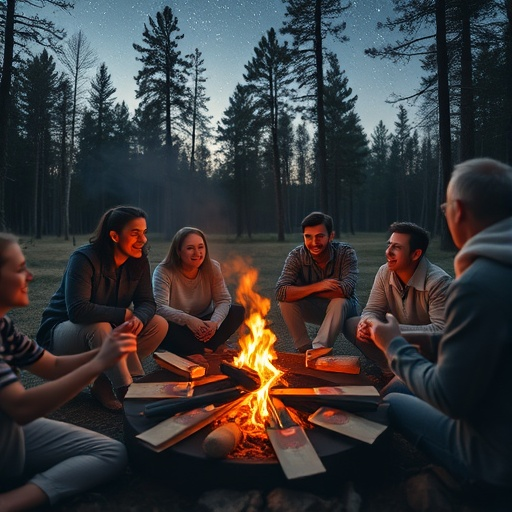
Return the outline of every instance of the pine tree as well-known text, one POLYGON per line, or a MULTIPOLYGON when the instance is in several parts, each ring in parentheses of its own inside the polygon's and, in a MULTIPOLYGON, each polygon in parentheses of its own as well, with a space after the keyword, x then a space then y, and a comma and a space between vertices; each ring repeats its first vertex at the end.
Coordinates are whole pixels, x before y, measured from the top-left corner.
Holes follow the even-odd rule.
POLYGON ((278 241, 284 241, 284 209, 282 193, 282 183, 280 153, 278 133, 281 113, 283 109, 283 100, 291 94, 287 87, 292 81, 289 71, 292 60, 287 43, 280 45, 277 39, 275 30, 271 28, 254 49, 255 56, 245 66, 247 72, 244 76, 250 91, 254 94, 259 113, 264 120, 271 137, 272 159, 275 198, 277 215, 277 228, 278 241))
POLYGON ((26 62, 23 67, 22 80, 20 94, 24 125, 28 145, 31 164, 33 171, 33 181, 32 208, 33 220, 31 234, 37 238, 42 238, 45 201, 45 182, 51 166, 52 145, 52 131, 55 113, 54 108, 57 93, 59 86, 58 75, 55 62, 45 49, 41 54, 26 62))
MULTIPOLYGON (((144 46, 134 43, 133 48, 141 55, 136 58, 144 65, 135 78, 137 85, 136 97, 141 99, 141 109, 149 109, 154 114, 160 114, 164 124, 163 136, 164 140, 164 154, 161 163, 165 176, 163 183, 165 199, 162 215, 164 222, 164 232, 169 238, 174 231, 173 220, 179 217, 179 212, 177 208, 181 191, 174 186, 178 178, 179 148, 174 146, 178 139, 177 129, 183 129, 183 121, 186 117, 187 111, 187 80, 189 63, 181 57, 181 53, 178 49, 178 43, 184 36, 179 34, 178 19, 174 16, 171 8, 167 6, 161 12, 156 13, 156 20, 149 16, 149 28, 145 23, 143 34, 144 46)), ((153 120, 158 118, 153 115, 153 120)))
POLYGON ((229 107, 225 110, 224 115, 219 124, 217 141, 221 144, 221 150, 226 161, 227 177, 231 186, 232 198, 235 205, 236 233, 237 237, 241 237, 246 229, 248 237, 252 237, 254 218, 261 210, 254 199, 257 190, 263 186, 258 181, 259 149, 262 127, 261 122, 256 114, 257 108, 248 87, 238 84, 232 96, 229 100, 229 107))
MULTIPOLYGON (((65 34, 63 30, 57 28, 54 23, 38 16, 29 17, 17 14, 16 7, 26 2, 23 0, 5 0, 0 6, 0 20, 4 26, 3 41, 3 50, 2 69, 0 75, 0 229, 4 232, 6 228, 5 205, 5 187, 7 174, 8 156, 8 131, 11 102, 11 90, 15 45, 23 46, 29 43, 34 42, 44 47, 59 48, 59 41, 63 39, 65 34)), ((35 7, 43 7, 47 5, 54 6, 67 11, 74 5, 70 2, 58 0, 48 0, 44 3, 35 7)))
POLYGON ((204 74, 206 70, 204 67, 204 60, 200 51, 196 48, 194 54, 189 55, 192 81, 190 105, 191 115, 191 139, 190 162, 190 170, 192 174, 196 171, 196 139, 198 134, 204 140, 210 136, 210 124, 211 116, 207 116, 208 109, 207 104, 210 98, 206 96, 206 89, 204 85, 206 81, 204 74))
POLYGON ((326 150, 326 139, 324 101, 324 41, 329 35, 343 42, 348 39, 342 34, 347 24, 338 22, 345 10, 350 7, 350 3, 343 5, 342 0, 283 0, 286 4, 286 11, 285 15, 288 19, 281 30, 282 33, 291 35, 293 39, 293 47, 296 52, 295 65, 295 76, 300 88, 305 91, 302 98, 307 101, 314 99, 317 129, 318 159, 318 167, 320 187, 320 208, 327 213, 330 207, 328 197, 328 172, 326 150))

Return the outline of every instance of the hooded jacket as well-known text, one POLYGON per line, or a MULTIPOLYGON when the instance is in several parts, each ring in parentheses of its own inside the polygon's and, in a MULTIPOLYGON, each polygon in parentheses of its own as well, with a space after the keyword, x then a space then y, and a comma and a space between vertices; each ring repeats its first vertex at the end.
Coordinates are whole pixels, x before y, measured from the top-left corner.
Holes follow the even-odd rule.
POLYGON ((512 385, 512 217, 497 223, 482 231, 467 241, 454 260, 456 279, 449 288, 446 304, 446 328, 439 345, 437 364, 427 361, 401 337, 395 338, 389 345, 387 353, 391 368, 406 384, 415 395, 455 420, 455 442, 462 455, 464 463, 477 480, 504 487, 512 487, 512 400, 510 396, 512 385))

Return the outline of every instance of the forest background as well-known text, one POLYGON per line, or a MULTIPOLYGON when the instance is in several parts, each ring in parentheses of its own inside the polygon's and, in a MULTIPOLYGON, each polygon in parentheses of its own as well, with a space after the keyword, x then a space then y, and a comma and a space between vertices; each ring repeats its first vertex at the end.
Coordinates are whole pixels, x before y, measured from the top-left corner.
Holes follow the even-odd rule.
POLYGON ((220 121, 213 127, 206 91, 207 68, 199 48, 187 49, 170 1, 146 21, 139 40, 132 43, 141 65, 134 82, 139 105, 132 116, 125 102, 116 103, 115 90, 106 64, 93 52, 83 31, 69 35, 51 21, 51 9, 71 9, 74 2, 61 0, 0 0, 0 228, 36 238, 53 234, 65 239, 92 231, 104 209, 119 204, 135 204, 149 213, 151 231, 170 237, 182 225, 195 225, 209 232, 253 237, 258 233, 275 233, 278 240, 300 230, 300 220, 313 209, 332 214, 338 232, 384 231, 393 220, 411 220, 448 239, 438 209, 454 164, 481 155, 512 163, 512 0, 392 0, 395 15, 379 25, 385 44, 366 50, 367 58, 385 58, 404 65, 411 59, 420 57, 423 73, 410 96, 393 98, 399 106, 393 128, 380 122, 369 135, 364 131, 357 113, 357 101, 343 68, 344 55, 332 53, 329 42, 344 40, 344 15, 353 6, 346 0, 283 0, 287 12, 256 44, 220 121), (409 106, 415 106, 415 119, 409 119, 409 106), (26 15, 28 5, 38 14, 26 15))

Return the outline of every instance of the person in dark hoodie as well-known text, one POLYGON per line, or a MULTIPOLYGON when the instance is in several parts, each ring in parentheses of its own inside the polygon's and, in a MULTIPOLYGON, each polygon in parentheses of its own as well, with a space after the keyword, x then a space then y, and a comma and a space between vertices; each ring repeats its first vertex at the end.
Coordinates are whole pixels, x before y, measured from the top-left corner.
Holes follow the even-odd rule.
POLYGON ((36 340, 40 345, 56 355, 64 355, 82 353, 101 346, 115 326, 128 322, 132 330, 137 336, 137 352, 132 354, 98 377, 91 388, 91 394, 105 407, 112 410, 121 410, 124 396, 134 377, 145 374, 140 360, 151 354, 164 338, 167 331, 167 321, 155 314, 156 306, 153 295, 149 262, 147 256, 147 232, 146 213, 139 208, 128 206, 119 206, 109 210, 102 216, 89 244, 79 248, 71 255, 59 289, 55 293, 43 314, 36 340))
POLYGON ((446 303, 446 326, 438 346, 437 363, 430 362, 401 337, 398 323, 392 315, 387 315, 386 322, 372 320, 371 329, 376 343, 387 355, 390 367, 406 386, 405 393, 391 393, 384 398, 390 405, 390 421, 403 435, 471 489, 480 488, 492 491, 486 496, 510 496, 512 489, 512 403, 510 396, 512 357, 512 167, 490 159, 473 159, 455 166, 447 189, 446 202, 441 206, 454 242, 460 250, 454 259, 455 279, 448 291, 446 303))

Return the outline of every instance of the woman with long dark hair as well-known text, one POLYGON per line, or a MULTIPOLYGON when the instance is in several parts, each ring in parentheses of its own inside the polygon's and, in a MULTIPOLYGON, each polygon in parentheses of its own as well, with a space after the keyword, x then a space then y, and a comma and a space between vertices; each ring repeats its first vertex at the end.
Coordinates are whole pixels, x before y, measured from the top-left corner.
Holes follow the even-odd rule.
POLYGON ((145 374, 140 360, 151 354, 164 338, 167 328, 167 322, 155 313, 156 307, 152 292, 150 266, 147 256, 147 230, 146 213, 141 209, 129 206, 118 206, 107 211, 102 217, 88 245, 78 248, 71 256, 60 286, 44 312, 36 339, 40 345, 59 355, 80 353, 101 346, 115 326, 128 322, 131 329, 137 336, 137 351, 97 378, 91 389, 91 394, 110 410, 121 410, 124 396, 133 378, 145 374))
POLYGON ((153 286, 158 313, 168 321, 169 327, 167 334, 160 347, 179 355, 202 354, 208 349, 213 351, 226 342, 243 322, 245 311, 244 307, 238 304, 233 304, 218 262, 210 258, 206 238, 202 231, 193 227, 184 227, 175 234, 166 257, 155 269, 153 275, 153 286))
POLYGON ((11 308, 25 307, 29 305, 28 290, 34 275, 28 270, 21 248, 13 235, 0 233, 0 510, 27 510, 55 504, 63 499, 86 491, 122 473, 127 463, 127 454, 123 444, 104 435, 62 422, 42 417, 57 409, 76 395, 99 374, 114 365, 119 364, 136 351, 136 336, 126 322, 110 332, 101 347, 79 354, 64 356, 56 356, 40 347, 37 343, 18 330, 6 315, 11 308), (21 367, 44 379, 46 383, 26 389, 18 378, 21 367))

